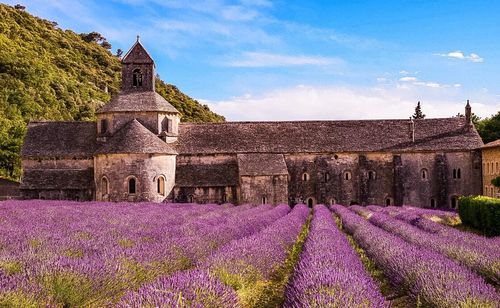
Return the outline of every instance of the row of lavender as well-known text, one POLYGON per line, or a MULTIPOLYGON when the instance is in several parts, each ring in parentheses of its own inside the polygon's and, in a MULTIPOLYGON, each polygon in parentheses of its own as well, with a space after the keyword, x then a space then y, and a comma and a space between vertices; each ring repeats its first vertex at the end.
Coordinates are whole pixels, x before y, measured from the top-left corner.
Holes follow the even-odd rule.
POLYGON ((309 211, 305 205, 298 205, 287 215, 282 217, 266 228, 250 236, 238 240, 234 240, 212 253, 208 258, 199 262, 197 268, 193 270, 179 272, 170 277, 164 277, 152 283, 145 285, 135 292, 130 292, 120 303, 120 307, 153 307, 157 306, 184 307, 258 307, 275 306, 276 302, 273 298, 274 279, 285 262, 304 227, 309 211))
POLYGON ((388 215, 374 212, 360 207, 354 206, 349 209, 336 205, 331 208, 341 218, 344 227, 369 256, 383 271, 392 284, 403 289, 413 297, 415 301, 424 305, 440 307, 497 307, 500 301, 498 294, 493 286, 489 284, 480 276, 474 272, 471 268, 484 275, 493 284, 497 284, 498 272, 498 252, 489 251, 484 255, 485 263, 480 263, 475 255, 469 255, 473 247, 464 245, 463 256, 451 253, 452 249, 460 249, 460 244, 451 243, 449 238, 424 231, 403 221, 395 219, 388 215), (461 263, 452 259, 461 259, 461 263))
POLYGON ((430 220, 423 218, 414 210, 401 211, 392 217, 383 213, 383 211, 376 212, 372 212, 368 209, 357 206, 352 206, 351 209, 360 214, 369 217, 369 221, 375 225, 391 233, 399 236, 408 242, 416 245, 442 254, 470 268, 490 281, 497 285, 500 283, 500 243, 499 238, 488 238, 471 233, 461 232, 451 227, 436 223, 430 220))
POLYGON ((100 306, 109 305, 121 298, 124 293, 160 276, 168 276, 177 271, 193 267, 219 247, 233 240, 254 234, 290 212, 288 205, 273 207, 266 205, 257 207, 247 206, 214 206, 185 205, 125 204, 85 204, 62 202, 31 201, 30 203, 8 202, 0 203, 1 218, 0 233, 0 304, 19 303, 23 306, 44 304, 71 306, 100 306))

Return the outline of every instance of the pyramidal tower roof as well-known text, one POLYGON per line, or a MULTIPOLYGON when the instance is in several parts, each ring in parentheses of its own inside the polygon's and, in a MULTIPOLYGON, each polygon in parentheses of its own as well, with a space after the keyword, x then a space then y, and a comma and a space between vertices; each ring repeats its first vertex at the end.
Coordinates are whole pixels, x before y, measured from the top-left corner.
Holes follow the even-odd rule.
POLYGON ((124 126, 104 144, 96 151, 96 154, 177 154, 177 152, 169 145, 163 141, 140 123, 137 119, 133 119, 124 126))
POLYGON ((137 35, 137 40, 127 53, 125 55, 122 59, 122 63, 126 64, 130 63, 141 64, 154 64, 154 60, 145 48, 140 41, 140 37, 138 36, 137 35))

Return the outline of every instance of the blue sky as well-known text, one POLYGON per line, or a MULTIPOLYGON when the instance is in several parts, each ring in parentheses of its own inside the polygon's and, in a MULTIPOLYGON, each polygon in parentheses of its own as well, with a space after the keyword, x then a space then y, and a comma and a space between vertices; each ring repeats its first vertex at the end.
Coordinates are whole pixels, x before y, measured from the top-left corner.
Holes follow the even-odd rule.
POLYGON ((155 59, 158 73, 167 82, 177 85, 183 92, 205 103, 229 120, 259 120, 405 118, 410 116, 417 101, 421 101, 423 110, 429 117, 447 117, 462 112, 466 99, 470 99, 475 113, 482 117, 489 116, 500 109, 500 1, 418 1, 414 0, 380 1, 293 1, 243 0, 238 1, 126 0, 103 1, 85 0, 66 0, 24 1, 6 1, 10 4, 23 3, 32 14, 58 22, 61 28, 82 32, 98 31, 109 40, 115 51, 118 47, 126 51, 134 42, 137 34, 155 59))

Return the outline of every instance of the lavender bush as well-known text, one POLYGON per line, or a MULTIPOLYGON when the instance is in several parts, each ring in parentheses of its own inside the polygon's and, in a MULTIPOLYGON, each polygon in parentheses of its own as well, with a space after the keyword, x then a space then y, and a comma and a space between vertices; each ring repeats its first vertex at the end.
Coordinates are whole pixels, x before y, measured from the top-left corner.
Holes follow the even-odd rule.
POLYGON ((13 201, 0 203, 1 220, 0 227, 0 302, 17 302, 35 298, 41 303, 52 305, 80 306, 89 304, 105 306, 116 302, 126 290, 133 289, 161 275, 167 275, 190 267, 218 247, 232 240, 253 234, 288 213, 290 209, 287 205, 274 207, 267 205, 256 207, 248 206, 185 205, 129 204, 61 202, 57 201, 35 201, 23 202, 13 201))
POLYGON ((285 296, 285 307, 388 307, 376 284, 366 271, 358 255, 354 250, 344 234, 338 229, 330 211, 324 205, 317 205, 314 209, 314 215, 311 223, 309 235, 305 242, 299 262, 296 266, 292 277, 287 286, 285 296))
POLYGON ((208 269, 217 276, 226 284, 234 288, 237 292, 241 301, 244 306, 251 306, 255 305, 266 290, 270 280, 286 259, 302 228, 308 217, 309 209, 304 205, 296 205, 289 214, 277 220, 271 225, 260 232, 248 237, 233 241, 219 249, 200 264, 200 267, 208 269))
POLYGON ((398 237, 373 225, 365 219, 346 208, 335 204, 331 209, 341 217, 344 227, 367 253, 372 260, 381 268, 392 283, 405 289, 418 303, 434 307, 498 307, 500 299, 494 287, 487 284, 484 280, 469 269, 445 257, 441 254, 425 248, 409 243, 398 237))

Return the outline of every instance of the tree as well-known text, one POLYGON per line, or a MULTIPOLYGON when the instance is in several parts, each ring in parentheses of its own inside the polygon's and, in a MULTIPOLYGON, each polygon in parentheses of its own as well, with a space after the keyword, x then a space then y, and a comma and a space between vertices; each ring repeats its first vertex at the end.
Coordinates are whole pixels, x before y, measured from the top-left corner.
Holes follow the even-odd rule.
POLYGON ((117 49, 116 54, 117 57, 120 58, 121 58, 122 54, 123 54, 123 50, 121 49, 117 49))
POLYGON ((104 48, 109 50, 113 47, 112 46, 109 42, 105 41, 103 41, 100 45, 104 48))
POLYGON ((500 139, 500 111, 493 115, 477 122, 476 127, 484 143, 488 143, 500 139))
POLYGON ((415 108, 415 112, 412 116, 413 119, 424 119, 426 115, 422 113, 420 102, 420 100, 417 104, 417 106, 415 108))
POLYGON ((26 7, 22 5, 18 4, 17 3, 14 7, 15 9, 23 11, 27 8, 26 7))
POLYGON ((499 188, 500 188, 500 176, 497 176, 497 177, 491 180, 491 184, 496 187, 499 188))
POLYGON ((89 43, 92 42, 98 43, 99 44, 106 41, 106 38, 101 35, 100 33, 96 32, 92 32, 88 33, 82 33, 78 35, 85 41, 89 43))

